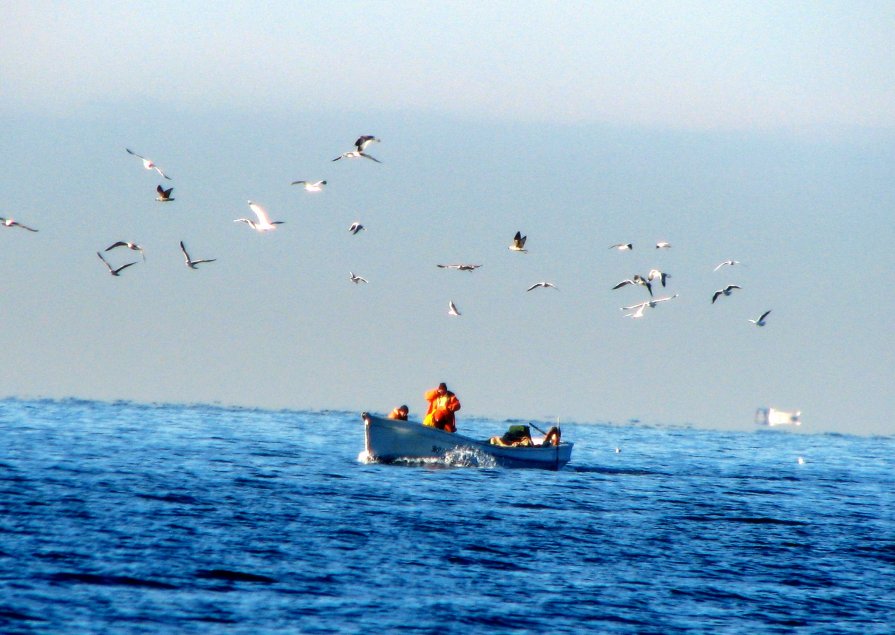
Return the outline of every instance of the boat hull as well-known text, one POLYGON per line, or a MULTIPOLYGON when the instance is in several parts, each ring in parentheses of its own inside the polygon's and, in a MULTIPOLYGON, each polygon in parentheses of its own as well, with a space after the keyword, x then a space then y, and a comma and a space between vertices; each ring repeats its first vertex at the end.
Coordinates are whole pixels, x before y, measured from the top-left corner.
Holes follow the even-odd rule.
POLYGON ((468 450, 492 457, 496 464, 506 467, 536 468, 558 470, 570 461, 573 443, 564 442, 557 446, 533 447, 504 447, 490 444, 487 440, 478 440, 455 433, 449 433, 414 422, 390 419, 363 412, 365 431, 365 447, 368 458, 380 462, 389 463, 401 460, 443 459, 450 453, 460 450, 468 450))

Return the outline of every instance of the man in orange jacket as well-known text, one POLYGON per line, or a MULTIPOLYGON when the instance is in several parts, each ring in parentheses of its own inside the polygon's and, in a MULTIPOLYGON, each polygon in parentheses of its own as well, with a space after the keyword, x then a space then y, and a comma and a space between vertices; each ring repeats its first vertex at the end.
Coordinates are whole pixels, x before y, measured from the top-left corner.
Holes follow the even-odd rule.
POLYGON ((424 396, 429 403, 426 415, 423 421, 423 425, 435 427, 450 433, 456 432, 455 417, 454 413, 460 409, 461 405, 455 394, 449 391, 445 383, 440 383, 437 388, 427 391, 424 396))

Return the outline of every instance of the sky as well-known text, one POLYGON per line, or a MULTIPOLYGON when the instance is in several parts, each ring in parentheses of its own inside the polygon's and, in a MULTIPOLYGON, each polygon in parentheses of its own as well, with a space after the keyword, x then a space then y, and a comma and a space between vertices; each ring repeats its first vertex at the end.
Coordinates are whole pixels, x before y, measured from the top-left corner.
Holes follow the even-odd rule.
MULTIPOLYGON (((465 416, 752 429, 756 407, 802 410, 802 433, 894 434, 895 301, 886 284, 895 228, 895 5, 888 2, 660 2, 372 3, 346 2, 299 11, 294 4, 159 2, 137 8, 114 3, 10 2, 0 7, 5 36, 0 42, 0 214, 41 230, 0 227, 0 265, 4 269, 0 396, 209 403, 250 407, 386 411, 403 402, 421 417, 424 391, 444 380, 459 396, 465 416), (656 267, 671 276, 655 295, 678 295, 632 320, 619 308, 649 299, 645 288, 614 284, 656 267), (95 254, 119 239, 143 244, 147 259, 112 278, 95 254), (259 201, 282 226, 264 235, 232 220, 252 215, 246 201, 259 201), (150 157, 172 177, 173 203, 154 201, 161 178, 124 149, 150 157), (368 152, 382 161, 333 160, 365 133, 381 139, 368 152), (183 239, 193 256, 217 259, 195 271, 185 267, 177 244, 183 239), (311 194, 290 183, 326 178, 325 191, 311 194), (506 249, 517 229, 528 236, 525 255, 506 249), (438 268, 438 263, 481 263, 473 273, 438 268), (712 294, 729 283, 743 288, 712 303, 712 294), (772 310, 763 329, 747 321, 772 310), (559 288, 524 291, 543 279, 559 288), (354 220, 367 228, 355 236, 346 230, 354 220), (635 249, 621 253, 608 246, 631 242, 635 249), (726 258, 743 263, 713 271, 726 258), (355 286, 349 270, 370 280, 355 286), (446 314, 451 299, 463 315, 446 314)), ((105 255, 117 266, 140 257, 117 249, 105 255)))

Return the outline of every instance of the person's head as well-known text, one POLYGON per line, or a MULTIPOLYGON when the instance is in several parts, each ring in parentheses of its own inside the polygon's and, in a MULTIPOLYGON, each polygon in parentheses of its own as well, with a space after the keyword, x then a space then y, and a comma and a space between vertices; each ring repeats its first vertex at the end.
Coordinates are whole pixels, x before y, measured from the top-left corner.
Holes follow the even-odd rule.
POLYGON ((409 409, 407 405, 402 405, 398 408, 398 412, 403 414, 406 415, 409 413, 409 409))
POLYGON ((443 382, 439 384, 438 389, 438 393, 443 395, 443 394, 447 393, 447 388, 446 384, 443 382))

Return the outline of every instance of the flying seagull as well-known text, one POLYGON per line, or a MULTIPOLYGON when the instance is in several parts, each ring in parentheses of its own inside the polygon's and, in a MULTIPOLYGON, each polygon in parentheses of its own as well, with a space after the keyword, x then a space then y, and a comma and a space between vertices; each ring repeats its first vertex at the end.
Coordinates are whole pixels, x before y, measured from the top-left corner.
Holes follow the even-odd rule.
POLYGON ((766 321, 765 320, 771 311, 772 310, 767 310, 757 319, 749 319, 748 321, 754 324, 759 327, 762 327, 766 325, 766 321))
POLYGON ((674 295, 651 299, 651 300, 638 303, 633 305, 623 307, 619 310, 636 310, 642 307, 654 308, 658 303, 671 300, 679 296, 675 293, 674 295))
POLYGON ((137 264, 136 261, 128 263, 118 268, 114 268, 105 260, 100 252, 96 252, 98 256, 106 266, 112 276, 119 276, 121 271, 128 267, 132 265, 137 264))
POLYGON ((0 217, 0 222, 6 227, 12 228, 13 227, 19 227, 26 230, 33 232, 38 232, 39 230, 30 227, 22 224, 18 222, 11 218, 6 218, 0 217))
POLYGON ((734 289, 741 289, 741 287, 736 285, 727 285, 724 289, 718 290, 714 292, 712 299, 712 303, 715 303, 718 297, 722 295, 726 296, 730 296, 734 289))
POLYGON ((354 235, 355 235, 366 228, 359 222, 355 221, 349 226, 348 231, 354 235))
POLYGON ((620 282, 611 289, 615 290, 627 285, 640 285, 646 287, 652 297, 653 293, 651 287, 651 283, 647 280, 638 274, 634 274, 633 278, 624 280, 620 282))
POLYGON ((186 266, 192 269, 197 269, 197 265, 204 263, 214 262, 217 259, 201 259, 193 260, 188 253, 183 242, 184 241, 180 241, 180 248, 185 258, 185 262, 186 266))
POLYGON ((300 180, 298 181, 294 181, 290 184, 294 185, 299 184, 303 185, 304 190, 310 192, 320 192, 327 183, 327 180, 310 181, 300 180))
POLYGON ((158 185, 156 189, 158 195, 155 200, 161 202, 169 202, 175 200, 171 195, 173 188, 164 189, 161 185, 158 185))
POLYGON ((517 231, 510 246, 508 248, 513 251, 522 252, 524 253, 528 251, 524 247, 525 243, 527 239, 527 236, 522 236, 520 231, 517 231))
POLYGON ((265 209, 260 205, 250 200, 248 203, 250 208, 255 214, 258 220, 253 222, 251 219, 243 218, 235 219, 234 222, 243 222, 247 224, 253 229, 258 232, 265 232, 277 229, 277 225, 285 223, 282 221, 270 221, 269 217, 265 209))
POLYGON ((717 265, 714 269, 714 271, 717 271, 722 267, 726 265, 732 266, 734 265, 741 264, 740 261, 730 259, 722 262, 717 265))
POLYGON ((671 247, 671 243, 664 241, 660 241, 656 243, 656 249, 666 249, 671 247))
POLYGON ((360 276, 356 275, 352 272, 349 272, 349 280, 354 283, 357 284, 361 282, 366 283, 368 283, 368 280, 360 276))
POLYGON ((549 282, 545 281, 541 281, 530 286, 526 291, 527 292, 540 287, 544 288, 548 288, 559 289, 555 285, 549 282))
POLYGON ((154 163, 151 159, 144 157, 134 152, 128 148, 125 149, 128 153, 141 159, 143 163, 143 167, 148 170, 153 170, 157 171, 160 175, 166 179, 171 180, 171 178, 164 173, 161 168, 154 163))
POLYGON ((437 264, 436 266, 439 268, 456 269, 460 271, 473 271, 478 268, 482 266, 478 264, 437 264))
POLYGON ((381 164, 379 160, 365 152, 366 148, 373 143, 377 143, 381 140, 371 135, 362 135, 355 142, 355 150, 345 152, 331 161, 336 161, 344 158, 348 159, 361 158, 366 158, 381 164))
POLYGON ((616 244, 609 247, 609 249, 615 249, 620 251, 624 251, 633 250, 633 245, 630 243, 620 244, 616 244))
POLYGON ((105 249, 106 252, 118 247, 126 247, 131 250, 140 252, 142 258, 145 263, 145 256, 143 247, 133 242, 129 241, 119 241, 114 243, 105 249))
POLYGON ((461 315, 453 301, 449 301, 449 305, 448 314, 452 316, 459 316, 461 315))
POLYGON ((660 280, 662 286, 665 287, 667 278, 671 277, 670 274, 665 273, 660 271, 656 269, 651 269, 648 274, 648 280, 651 282, 656 279, 660 280))

